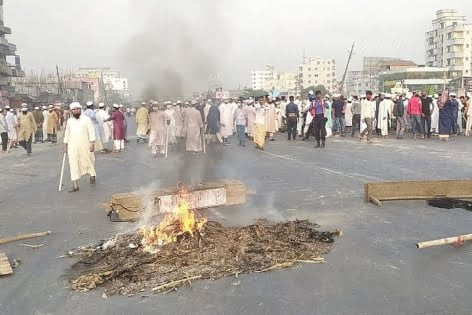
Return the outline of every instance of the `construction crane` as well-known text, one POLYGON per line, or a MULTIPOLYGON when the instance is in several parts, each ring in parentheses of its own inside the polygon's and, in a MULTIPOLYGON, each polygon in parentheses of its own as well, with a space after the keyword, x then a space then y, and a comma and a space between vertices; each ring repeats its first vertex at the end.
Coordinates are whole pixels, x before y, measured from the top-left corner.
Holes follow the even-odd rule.
POLYGON ((340 85, 339 92, 342 93, 343 91, 344 86, 346 77, 350 62, 352 58, 354 48, 355 44, 355 42, 353 42, 349 55, 345 70, 343 74, 342 80, 340 85))

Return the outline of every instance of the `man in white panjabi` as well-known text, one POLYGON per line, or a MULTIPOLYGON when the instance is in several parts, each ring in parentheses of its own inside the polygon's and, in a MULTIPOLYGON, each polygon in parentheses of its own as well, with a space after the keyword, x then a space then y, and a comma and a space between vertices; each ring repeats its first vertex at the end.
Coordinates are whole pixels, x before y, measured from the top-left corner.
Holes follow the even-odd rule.
POLYGON ((231 104, 229 104, 228 99, 225 99, 221 105, 219 106, 220 116, 220 122, 221 128, 220 132, 222 136, 224 145, 229 145, 229 143, 228 139, 233 133, 233 112, 231 104))
POLYGON ((166 110, 164 112, 166 117, 166 121, 170 121, 169 122, 168 128, 167 126, 169 134, 168 139, 168 143, 170 146, 172 151, 173 149, 173 145, 176 144, 176 136, 175 117, 174 115, 176 104, 172 104, 170 101, 166 106, 166 110))
POLYGON ((268 109, 266 112, 266 121, 265 119, 266 125, 266 130, 269 134, 269 141, 275 141, 274 136, 277 130, 277 124, 276 119, 277 121, 277 116, 275 102, 272 100, 270 100, 268 105, 268 109))
POLYGON ((68 120, 66 125, 66 129, 64 135, 64 152, 67 153, 70 167, 70 175, 72 183, 72 189, 68 192, 75 192, 79 190, 78 182, 81 177, 86 174, 90 174, 90 183, 95 185, 96 174, 94 166, 95 162, 94 152, 95 138, 95 131, 91 119, 81 113, 81 105, 77 102, 73 102, 70 106, 72 114, 68 120))
POLYGON ((184 133, 186 137, 186 151, 196 153, 202 151, 202 139, 201 134, 203 126, 203 121, 200 112, 195 108, 196 104, 192 101, 192 106, 188 109, 184 119, 184 133))
POLYGON ((385 94, 385 99, 382 100, 379 105, 378 116, 377 118, 378 122, 377 126, 381 130, 381 134, 383 138, 387 138, 389 133, 389 129, 390 119, 392 116, 392 112, 394 104, 392 100, 391 99, 392 95, 390 94, 385 94))
POLYGON ((96 113, 96 117, 100 136, 103 147, 102 153, 106 153, 110 150, 106 148, 106 144, 107 144, 111 141, 112 133, 112 122, 108 121, 110 117, 109 113, 105 110, 105 104, 103 103, 99 103, 97 112, 96 113))

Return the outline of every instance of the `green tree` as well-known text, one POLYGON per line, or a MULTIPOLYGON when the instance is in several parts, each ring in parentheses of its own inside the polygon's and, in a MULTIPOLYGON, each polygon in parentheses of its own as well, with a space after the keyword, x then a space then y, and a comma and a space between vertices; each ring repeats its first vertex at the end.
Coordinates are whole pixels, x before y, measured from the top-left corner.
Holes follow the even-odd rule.
POLYGON ((302 90, 302 92, 301 96, 303 97, 307 97, 308 94, 311 89, 314 92, 319 91, 321 92, 323 96, 329 94, 328 90, 322 85, 318 85, 316 86, 311 86, 307 88, 302 90))
POLYGON ((267 95, 268 93, 267 91, 263 90, 257 90, 249 89, 245 89, 242 96, 245 98, 253 97, 256 98, 267 95))

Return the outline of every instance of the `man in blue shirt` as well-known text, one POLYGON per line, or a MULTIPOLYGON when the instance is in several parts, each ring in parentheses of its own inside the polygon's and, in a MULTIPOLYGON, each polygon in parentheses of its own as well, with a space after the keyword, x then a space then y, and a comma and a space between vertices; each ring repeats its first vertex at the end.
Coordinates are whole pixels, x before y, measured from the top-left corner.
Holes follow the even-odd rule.
POLYGON ((321 148, 319 147, 325 148, 326 134, 326 130, 325 126, 327 119, 325 115, 327 105, 322 98, 320 91, 316 91, 315 96, 315 100, 311 102, 309 110, 313 117, 313 121, 312 121, 315 137, 317 144, 314 148, 321 148))

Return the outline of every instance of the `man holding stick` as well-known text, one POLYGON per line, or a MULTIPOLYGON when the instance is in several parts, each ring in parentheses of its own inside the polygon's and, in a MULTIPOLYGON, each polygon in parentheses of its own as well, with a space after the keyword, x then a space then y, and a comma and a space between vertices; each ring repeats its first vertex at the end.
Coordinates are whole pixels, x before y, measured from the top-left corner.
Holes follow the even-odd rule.
POLYGON ((94 166, 95 160, 94 154, 95 138, 95 132, 94 127, 89 117, 81 114, 82 107, 79 102, 74 102, 69 106, 72 113, 72 117, 68 119, 64 136, 64 153, 69 155, 69 162, 72 185, 72 189, 68 192, 75 192, 79 190, 78 182, 81 176, 86 174, 90 174, 90 183, 95 185, 96 174, 94 166))

